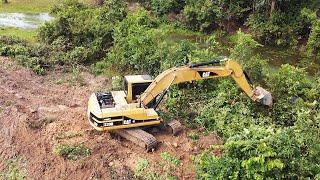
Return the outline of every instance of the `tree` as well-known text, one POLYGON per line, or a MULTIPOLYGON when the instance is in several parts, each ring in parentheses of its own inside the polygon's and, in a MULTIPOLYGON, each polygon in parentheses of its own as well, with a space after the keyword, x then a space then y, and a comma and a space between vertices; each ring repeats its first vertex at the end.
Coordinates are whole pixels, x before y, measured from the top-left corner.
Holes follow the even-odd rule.
POLYGON ((270 13, 270 17, 271 17, 274 10, 275 10, 276 2, 278 0, 272 0, 271 2, 270 13))
POLYGON ((104 4, 104 0, 93 0, 94 5, 98 6, 102 6, 104 4))
POLYGON ((7 2, 8 4, 8 0, 2 0, 2 2, 6 4, 7 2))

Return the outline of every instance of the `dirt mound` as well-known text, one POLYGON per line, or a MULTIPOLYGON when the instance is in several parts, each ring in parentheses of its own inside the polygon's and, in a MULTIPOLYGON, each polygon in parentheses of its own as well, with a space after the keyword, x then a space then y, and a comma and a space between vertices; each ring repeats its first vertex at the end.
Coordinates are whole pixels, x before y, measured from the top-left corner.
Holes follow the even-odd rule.
POLYGON ((194 168, 190 159, 190 155, 198 153, 200 148, 204 148, 219 141, 203 140, 200 146, 187 137, 188 130, 176 137, 162 132, 154 133, 160 143, 159 148, 154 153, 147 153, 130 142, 111 138, 109 133, 101 133, 92 129, 86 118, 86 106, 89 95, 96 90, 107 89, 109 83, 107 78, 95 77, 85 71, 77 74, 65 73, 61 70, 54 71, 44 76, 38 76, 29 70, 21 67, 10 59, 0 57, 0 153, 0 174, 5 174, 12 169, 12 164, 28 178, 35 179, 89 179, 93 178, 104 179, 132 179, 139 159, 147 159, 155 170, 159 161, 162 161, 161 152, 168 152, 179 159, 183 164, 172 174, 178 177, 192 179, 195 175, 194 168), (54 153, 54 148, 62 144, 80 144, 91 149, 91 155, 78 157, 76 161, 68 160, 54 153))

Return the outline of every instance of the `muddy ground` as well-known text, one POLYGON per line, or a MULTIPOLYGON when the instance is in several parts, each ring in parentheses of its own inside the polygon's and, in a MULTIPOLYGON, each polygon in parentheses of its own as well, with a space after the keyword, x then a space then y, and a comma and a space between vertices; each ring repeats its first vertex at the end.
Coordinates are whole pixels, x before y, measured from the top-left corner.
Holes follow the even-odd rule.
POLYGON ((197 171, 190 157, 199 153, 213 144, 220 143, 215 135, 201 136, 197 142, 187 136, 191 130, 186 128, 180 135, 175 137, 167 133, 152 131, 160 143, 156 151, 148 153, 128 141, 121 139, 112 138, 108 132, 97 132, 88 123, 86 117, 86 106, 89 95, 95 91, 109 88, 109 79, 101 77, 95 77, 84 70, 66 73, 63 69, 57 68, 43 76, 36 75, 31 71, 18 65, 11 59, 0 57, 0 178, 6 178, 15 173, 28 179, 136 179, 135 173, 137 168, 137 162, 147 158, 149 164, 147 173, 154 172, 161 176, 166 173, 171 174, 180 179, 194 179, 197 171), (60 143, 69 145, 80 144, 88 147, 91 151, 91 155, 78 157, 75 161, 65 159, 53 151, 60 143), (167 152, 181 161, 181 165, 174 166, 160 156, 162 152, 167 152))

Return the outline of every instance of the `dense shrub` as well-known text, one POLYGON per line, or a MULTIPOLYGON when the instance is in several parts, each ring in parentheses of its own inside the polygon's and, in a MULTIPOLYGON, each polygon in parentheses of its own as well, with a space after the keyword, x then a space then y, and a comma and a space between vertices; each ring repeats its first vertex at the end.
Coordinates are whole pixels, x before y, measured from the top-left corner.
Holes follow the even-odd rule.
POLYGON ((46 53, 48 52, 48 48, 45 46, 41 47, 37 44, 31 45, 26 42, 15 37, 1 36, 0 39, 0 56, 6 56, 11 57, 17 59, 20 64, 31 69, 36 73, 40 75, 44 74, 45 68, 49 66, 47 62, 45 61, 46 53))
POLYGON ((214 2, 210 0, 190 0, 186 2, 186 6, 184 7, 183 14, 185 18, 185 20, 186 26, 193 30, 198 30, 206 32, 206 31, 210 31, 218 27, 221 22, 221 18, 223 17, 223 10, 221 6, 215 2, 214 2))
POLYGON ((97 8, 72 0, 70 0, 63 3, 57 3, 53 8, 51 13, 55 16, 54 20, 43 25, 39 30, 39 36, 42 41, 40 44, 29 44, 19 39, 6 37, 0 37, 0 55, 14 57, 23 65, 30 68, 38 74, 44 74, 46 68, 50 67, 56 64, 62 65, 73 66, 80 64, 87 64, 93 61, 96 61, 106 56, 106 52, 113 42, 113 35, 114 25, 126 16, 126 4, 122 1, 109 0, 105 2, 103 6, 97 8))
POLYGON ((155 76, 164 70, 174 66, 187 64, 190 61, 209 60, 214 57, 214 52, 203 50, 197 45, 186 40, 175 42, 166 41, 164 40, 168 34, 168 30, 173 26, 159 25, 159 22, 152 18, 147 11, 143 9, 140 9, 128 14, 128 16, 122 21, 117 24, 114 30, 114 45, 110 50, 104 60, 95 64, 93 67, 94 72, 99 73, 105 72, 111 69, 121 71, 133 71, 137 73, 147 73, 155 76))
POLYGON ((308 54, 311 56, 317 57, 316 58, 320 56, 320 20, 318 20, 313 23, 312 28, 307 44, 308 54))
POLYGON ((210 94, 209 99, 201 109, 199 109, 199 114, 196 118, 196 121, 206 128, 209 131, 214 131, 218 133, 220 137, 227 138, 233 136, 235 132, 242 131, 243 128, 247 127, 251 124, 255 124, 256 120, 252 115, 253 113, 250 107, 249 103, 246 103, 246 95, 242 95, 238 89, 237 85, 229 79, 224 79, 218 81, 215 89, 211 90, 210 94), (225 91, 226 88, 229 91, 225 91))
POLYGON ((260 0, 256 1, 244 0, 221 0, 217 1, 203 0, 172 0, 168 1, 158 0, 146 1, 142 0, 142 4, 149 9, 153 11, 156 15, 161 16, 165 15, 171 12, 180 13, 177 17, 190 29, 195 31, 210 32, 218 28, 232 32, 237 28, 246 25, 250 28, 250 30, 259 41, 264 44, 282 46, 291 46, 295 47, 299 41, 303 40, 309 35, 312 22, 310 18, 307 18, 312 11, 317 9, 320 3, 314 0, 299 1, 301 0, 285 1, 270 1, 260 0), (307 9, 311 11, 306 11, 307 9))
POLYGON ((312 143, 304 141, 306 137, 301 135, 298 131, 292 128, 278 129, 255 126, 252 126, 247 129, 245 129, 238 135, 228 139, 223 146, 224 153, 220 156, 213 156, 207 153, 203 153, 198 160, 200 167, 198 173, 197 173, 200 179, 267 179, 287 179, 314 178, 319 172, 319 156, 318 158, 319 147, 315 147, 312 143))
POLYGON ((87 156, 91 155, 91 150, 85 146, 84 145, 80 145, 76 144, 75 145, 63 144, 58 144, 54 149, 54 153, 56 153, 58 155, 63 157, 64 159, 76 161, 78 159, 82 156, 87 156))
POLYGON ((158 15, 163 15, 167 14, 171 12, 178 13, 180 12, 184 5, 184 0, 152 0, 150 3, 151 8, 153 12, 158 15))
MULTIPOLYGON (((230 30, 238 23, 240 24, 244 22, 251 11, 252 6, 252 2, 248 0, 225 0, 213 1, 203 0, 199 1, 191 0, 172 0, 168 1, 158 0, 153 0, 151 1, 143 1, 142 4, 146 7, 150 9, 156 14, 161 16, 172 12, 177 13, 182 13, 184 22, 186 26, 193 30, 209 32, 218 27, 230 30)), ((178 17, 181 19, 181 16, 178 17)))
POLYGON ((157 26, 157 22, 151 18, 147 11, 143 9, 140 9, 133 13, 128 14, 127 18, 117 24, 114 30, 114 46, 110 50, 107 55, 104 61, 98 63, 94 68, 108 67, 112 66, 117 69, 121 71, 125 69, 128 70, 133 70, 137 71, 141 73, 146 70, 152 74, 158 71, 160 66, 161 60, 164 55, 156 53, 156 52, 160 45, 159 45, 158 41, 162 33, 156 31, 153 28, 157 26))
POLYGON ((285 13, 278 12, 274 12, 272 16, 270 18, 264 14, 255 14, 251 15, 247 22, 247 24, 250 28, 257 39, 264 44, 274 45, 281 46, 289 46, 289 45, 293 46, 297 44, 297 40, 298 36, 296 31, 295 31, 298 27, 294 26, 293 22, 297 22, 297 20, 296 19, 292 19, 293 17, 292 16, 285 13), (291 19, 292 22, 287 22, 291 19))
POLYGON ((248 74, 249 78, 250 81, 263 83, 265 79, 265 75, 267 74, 268 68, 267 61, 262 59, 259 55, 255 55, 254 50, 261 46, 258 42, 256 42, 250 34, 243 33, 240 29, 236 35, 232 36, 231 39, 231 43, 232 41, 234 45, 233 47, 230 51, 230 57, 236 59, 242 66, 244 71, 248 74))
POLYGON ((221 179, 241 179, 245 178, 252 179, 275 178, 286 179, 308 177, 313 178, 320 173, 319 164, 319 145, 320 140, 318 136, 320 119, 319 118, 320 108, 319 103, 320 97, 319 80, 311 81, 303 70, 287 65, 283 65, 279 70, 268 75, 268 86, 275 98, 274 106, 269 110, 264 110, 251 104, 246 98, 236 98, 238 93, 235 86, 230 87, 232 83, 222 84, 213 91, 220 94, 213 96, 208 104, 201 109, 199 115, 196 119, 209 130, 215 131, 226 140, 225 144, 218 148, 222 148, 223 152, 222 156, 214 156, 209 153, 203 153, 197 161, 199 170, 198 174, 200 179, 210 179, 214 178, 221 179), (233 96, 227 95, 222 89, 235 90, 233 96))
POLYGON ((229 80, 220 80, 212 91, 205 106, 198 107, 198 114, 196 121, 210 131, 215 131, 225 140, 225 144, 219 147, 224 153, 220 156, 215 156, 208 152, 204 152, 197 160, 198 166, 198 175, 199 179, 262 179, 267 178, 286 179, 313 178, 318 177, 320 172, 319 165, 319 145, 320 140, 317 134, 319 130, 320 97, 319 80, 310 78, 305 70, 288 65, 284 65, 280 68, 276 70, 271 70, 266 67, 266 62, 259 58, 251 56, 256 44, 250 36, 238 32, 234 39, 235 48, 232 51, 232 57, 236 58, 239 57, 241 63, 258 82, 262 76, 264 86, 273 93, 274 99, 274 105, 270 110, 252 103, 249 99, 242 95, 235 84, 229 80))
POLYGON ((278 99, 278 98, 282 98, 284 99, 290 97, 305 97, 306 91, 311 87, 311 83, 309 79, 305 70, 291 66, 291 65, 286 64, 281 66, 281 68, 277 71, 269 75, 268 82, 271 91, 274 92, 274 96, 278 99))
POLYGON ((255 7, 255 11, 251 14, 246 23, 255 36, 261 42, 264 44, 274 45, 281 46, 295 46, 298 42, 298 40, 304 37, 310 33, 308 29, 311 24, 310 20, 304 17, 300 12, 304 10, 304 8, 312 5, 312 0, 303 1, 295 0, 293 1, 275 1, 275 9, 271 10, 269 3, 266 1, 262 2, 255 7))
POLYGON ((227 22, 225 23, 238 23, 238 25, 245 22, 247 18, 252 11, 252 8, 255 2, 253 2, 249 0, 220 0, 221 5, 224 9, 224 18, 227 22))
POLYGON ((114 24, 123 19, 126 15, 126 4, 122 1, 109 0, 105 1, 104 5, 98 8, 91 7, 76 1, 66 1, 65 3, 56 5, 52 10, 52 14, 56 17, 53 21, 47 23, 39 29, 39 36, 46 44, 53 44, 58 39, 63 39, 63 41, 69 44, 69 48, 72 49, 77 48, 71 54, 72 57, 75 53, 83 53, 85 59, 79 60, 81 62, 85 61, 89 62, 104 57, 108 48, 112 45, 113 41, 112 33, 113 33, 114 24))
POLYGON ((315 89, 315 85, 308 77, 306 72, 302 69, 296 68, 292 66, 288 65, 284 65, 276 72, 274 72, 268 76, 267 83, 270 88, 269 88, 276 100, 276 102, 271 111, 273 118, 274 123, 279 125, 290 126, 294 125, 297 120, 298 116, 297 108, 301 107, 301 103, 308 102, 312 103, 317 98, 314 94, 315 89))
MULTIPOLYGON (((296 121, 292 124, 282 124, 283 128, 279 128, 275 125, 270 125, 270 120, 267 126, 257 126, 252 124, 251 118, 244 117, 240 123, 231 121, 218 129, 223 132, 233 132, 226 141, 224 145, 217 148, 222 148, 223 152, 222 156, 213 156, 207 152, 198 157, 199 169, 198 175, 200 179, 209 179, 213 178, 222 179, 241 179, 245 178, 252 179, 275 178, 286 179, 313 178, 318 177, 320 172, 319 165, 319 145, 320 140, 318 136, 320 119, 319 118, 320 109, 319 104, 320 90, 317 80, 308 90, 307 99, 301 99, 294 104, 287 102, 280 102, 283 98, 277 97, 275 106, 271 109, 278 114, 268 114, 261 118, 257 119, 253 122, 259 122, 260 120, 274 118, 283 118, 289 120, 293 117, 296 121), (280 109, 276 107, 291 107, 291 112, 286 109, 280 109), (242 122, 250 123, 246 126, 241 126, 242 122), (293 115, 288 118, 288 114, 293 115)), ((216 119, 213 123, 215 127, 217 123, 222 121, 216 115, 216 119)), ((284 88, 287 83, 279 84, 279 89, 284 88)), ((287 75, 275 75, 285 77, 289 79, 287 75)), ((213 111, 218 114, 221 111, 213 111)), ((301 80, 296 81, 301 82, 301 80)))
POLYGON ((246 61, 250 61, 250 57, 254 54, 253 52, 257 47, 261 46, 259 43, 254 40, 250 34, 247 34, 239 30, 235 35, 231 37, 231 43, 232 41, 234 45, 230 53, 231 53, 230 56, 232 58, 238 59, 236 60, 242 63, 245 63, 246 61))

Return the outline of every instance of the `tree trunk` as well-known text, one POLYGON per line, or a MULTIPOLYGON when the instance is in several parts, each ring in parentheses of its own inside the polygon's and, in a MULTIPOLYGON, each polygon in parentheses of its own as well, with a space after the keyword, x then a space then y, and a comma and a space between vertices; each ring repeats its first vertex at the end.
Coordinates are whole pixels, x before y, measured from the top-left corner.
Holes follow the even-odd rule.
POLYGON ((271 4, 269 17, 272 17, 272 13, 273 13, 275 9, 276 3, 277 0, 271 0, 271 4))
POLYGON ((6 4, 7 2, 8 4, 8 0, 2 0, 2 2, 6 4))
POLYGON ((104 4, 104 0, 95 0, 93 1, 94 5, 98 6, 102 6, 104 4))

